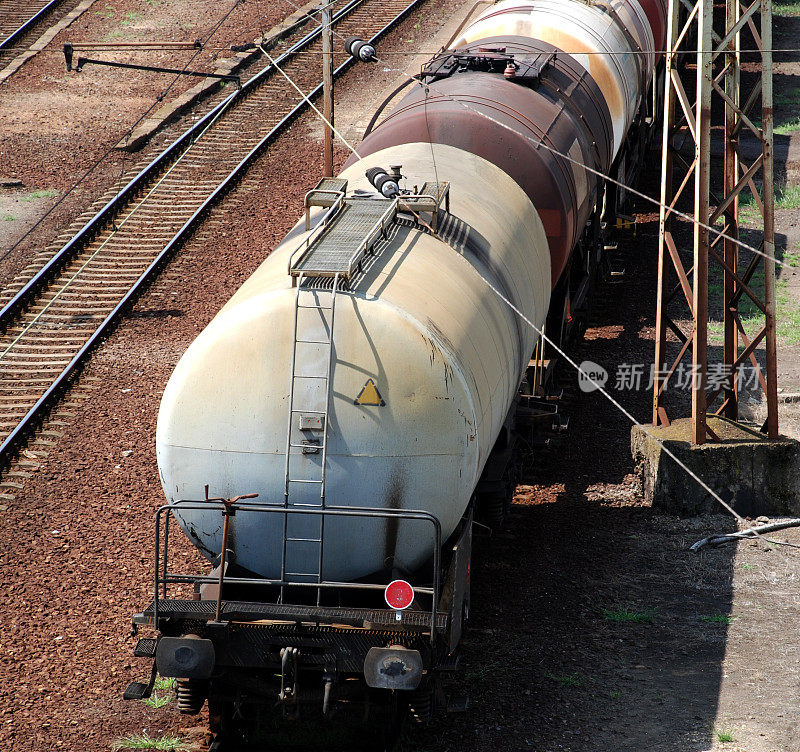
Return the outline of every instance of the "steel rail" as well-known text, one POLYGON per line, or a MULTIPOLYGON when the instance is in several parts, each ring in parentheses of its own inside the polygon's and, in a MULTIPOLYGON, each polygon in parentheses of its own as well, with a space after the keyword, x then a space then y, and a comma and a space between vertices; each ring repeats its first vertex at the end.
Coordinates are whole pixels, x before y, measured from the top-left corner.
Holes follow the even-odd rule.
MULTIPOLYGON (((197 223, 242 177, 255 160, 308 106, 303 99, 244 157, 194 212, 82 346, 34 405, 0 445, 0 469, 8 464, 22 446, 27 436, 43 422, 50 410, 69 386, 73 378, 96 346, 111 330, 126 309, 158 272, 171 255, 190 234, 197 223)), ((210 111, 140 172, 110 201, 24 286, 0 312, 0 332, 6 331, 12 321, 93 236, 114 216, 115 210, 145 185, 149 179, 173 161, 183 146, 191 145, 192 139, 203 132, 204 128, 252 91, 275 71, 271 63, 210 111)), ((425 0, 411 0, 408 4, 368 40, 374 44, 425 0)), ((274 62, 279 66, 316 40, 321 34, 320 26, 301 39, 274 62)), ((352 0, 331 19, 336 23, 363 4, 365 0, 352 0)), ((334 76, 340 76, 356 62, 351 56, 335 69, 334 76)), ((322 92, 321 82, 308 96, 313 99, 322 92)))
POLYGON ((7 37, 0 42, 0 53, 5 52, 14 45, 14 43, 27 33, 52 10, 63 3, 65 0, 51 0, 7 37))

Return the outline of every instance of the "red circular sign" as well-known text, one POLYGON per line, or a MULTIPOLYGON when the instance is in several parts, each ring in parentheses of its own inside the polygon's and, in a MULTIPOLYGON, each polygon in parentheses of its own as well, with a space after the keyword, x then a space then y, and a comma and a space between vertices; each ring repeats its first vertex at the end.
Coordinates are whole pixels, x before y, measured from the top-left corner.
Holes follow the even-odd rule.
POLYGON ((396 610, 403 610, 409 607, 412 603, 414 599, 414 592, 412 587, 406 580, 395 580, 388 584, 385 590, 385 600, 390 607, 396 610))

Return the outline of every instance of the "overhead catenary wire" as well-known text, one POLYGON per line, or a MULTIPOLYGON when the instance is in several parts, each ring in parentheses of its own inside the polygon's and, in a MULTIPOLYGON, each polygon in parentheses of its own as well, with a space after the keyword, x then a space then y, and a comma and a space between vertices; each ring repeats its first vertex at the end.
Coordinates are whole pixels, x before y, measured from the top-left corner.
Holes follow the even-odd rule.
MULTIPOLYGON (((115 144, 102 154, 67 190, 18 240, 0 255, 1 262, 32 234, 42 223, 53 212, 94 172, 115 149, 115 144)), ((180 79, 181 74, 177 74, 173 80, 157 97, 153 103, 127 130, 120 140, 127 138, 132 132, 149 114, 152 110, 160 104, 166 95, 180 79)), ((206 39, 212 38, 227 20, 233 12, 244 0, 234 0, 234 4, 217 23, 213 26, 206 39)), ((197 56, 203 51, 201 46, 183 67, 184 71, 191 65, 197 56)))
MULTIPOLYGON (((559 49, 560 53, 568 55, 605 55, 609 56, 662 55, 694 55, 707 53, 716 54, 730 53, 755 55, 767 53, 795 54, 800 55, 800 48, 775 48, 769 49, 745 48, 737 50, 655 50, 651 51, 633 50, 628 52, 612 51, 572 51, 565 49, 559 49)), ((156 43, 122 43, 108 42, 93 45, 90 49, 102 49, 108 51, 135 51, 139 52, 160 51, 179 52, 183 50, 189 51, 196 48, 187 46, 177 47, 166 44, 160 46, 156 43)), ((430 51, 415 49, 407 50, 386 51, 381 53, 382 57, 403 57, 427 55, 432 56, 456 51, 454 50, 440 50, 430 51)), ((231 45, 217 46, 203 45, 202 51, 211 52, 231 51, 231 45)), ((46 53, 63 55, 63 50, 56 48, 46 48, 36 52, 39 54, 46 53)), ((324 53, 318 50, 303 50, 296 53, 300 55, 320 56, 324 53)), ((247 30, 237 33, 237 39, 245 35, 247 31, 258 25, 258 21, 249 26, 247 30)), ((74 43, 74 50, 84 50, 81 43, 74 43)), ((27 46, 7 50, 27 51, 27 46)), ((306 14, 308 18, 316 20, 313 16, 306 14)), ((508 53, 510 57, 515 53, 508 53)))
MULTIPOLYGON (((490 290, 524 322, 529 326, 562 357, 585 378, 614 406, 629 420, 643 431, 682 469, 707 493, 743 525, 748 525, 748 521, 741 515, 685 463, 642 423, 589 374, 582 370, 578 364, 555 342, 509 300, 487 279, 476 270, 479 277, 490 290)), ((352 153, 360 157, 357 149, 344 138, 311 102, 309 97, 295 84, 285 72, 281 71, 316 114, 325 122, 352 153)), ((430 232, 441 239, 440 235, 427 224, 423 222, 430 232)), ((762 537, 758 532, 754 531, 755 536, 762 537)), ((417 217, 417 213, 409 209, 417 217)), ((418 82, 427 88, 426 84, 418 82)))

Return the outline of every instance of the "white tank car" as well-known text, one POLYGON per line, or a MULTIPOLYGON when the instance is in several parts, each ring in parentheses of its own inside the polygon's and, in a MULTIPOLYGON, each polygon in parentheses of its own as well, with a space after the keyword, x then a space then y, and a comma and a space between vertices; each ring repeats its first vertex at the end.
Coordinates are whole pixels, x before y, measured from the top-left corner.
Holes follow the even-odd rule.
MULTIPOLYGON (((364 175, 368 167, 401 164, 409 186, 438 178, 450 182, 451 214, 441 232, 451 238, 450 244, 416 228, 397 225, 352 288, 337 295, 333 343, 334 357, 326 471, 326 505, 428 510, 440 519, 445 539, 459 522, 514 398, 537 336, 486 284, 487 279, 538 327, 544 323, 550 295, 550 258, 544 228, 528 197, 514 180, 486 160, 451 146, 414 143, 382 150, 350 166, 341 176, 350 180, 349 189, 372 189, 364 175)), ((256 503, 283 506, 295 294, 287 268, 288 257, 307 234, 300 222, 190 346, 171 376, 162 399, 157 428, 157 456, 163 487, 168 500, 202 499, 206 483, 213 498, 258 492, 256 503)), ((324 579, 351 580, 388 568, 413 571, 432 554, 430 524, 329 517, 324 528, 324 579)), ((232 520, 231 547, 238 565, 267 578, 280 576, 284 515, 240 512, 232 520)), ((326 345, 298 345, 297 371, 310 377, 299 381, 295 402, 311 411, 324 405, 324 381, 314 377, 327 361, 326 345)), ((222 520, 217 512, 181 512, 181 526, 208 559, 220 553, 222 520)), ((287 549, 286 572, 315 572, 317 546, 300 542, 287 549)), ((302 339, 325 338, 327 313, 310 308, 301 311, 302 339)), ((290 471, 293 477, 319 477, 320 455, 293 450, 290 471)), ((319 484, 292 489, 289 506, 319 503, 319 484)), ((314 538, 315 526, 292 515, 288 537, 314 538)))
POLYGON ((520 36, 545 41, 565 51, 588 71, 601 90, 610 111, 614 132, 613 155, 617 154, 638 110, 640 99, 654 68, 654 44, 652 30, 639 3, 616 0, 600 3, 566 2, 562 0, 504 0, 487 9, 454 40, 451 48, 456 49, 486 38, 505 36, 520 36), (639 55, 636 46, 645 53, 639 55))

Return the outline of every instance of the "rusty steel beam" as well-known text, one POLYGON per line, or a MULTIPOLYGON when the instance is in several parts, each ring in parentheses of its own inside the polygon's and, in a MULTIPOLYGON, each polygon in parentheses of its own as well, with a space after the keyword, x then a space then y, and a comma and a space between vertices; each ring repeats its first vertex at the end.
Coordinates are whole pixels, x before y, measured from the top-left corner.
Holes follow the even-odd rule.
POLYGON ((774 182, 773 115, 773 85, 772 72, 773 64, 772 41, 772 0, 762 0, 761 9, 762 97, 762 123, 763 183, 764 187, 763 204, 764 234, 763 242, 765 272, 766 380, 767 417, 766 426, 769 439, 777 439, 779 434, 777 392, 777 344, 776 321, 775 276, 774 182))
POLYGON ((664 392, 677 367, 691 352, 692 396, 692 439, 695 444, 718 440, 706 425, 706 416, 720 395, 722 399, 715 412, 735 421, 739 416, 737 367, 749 359, 754 366, 767 401, 767 419, 762 429, 773 439, 778 437, 777 392, 777 352, 775 314, 774 195, 772 87, 772 1, 726 0, 724 26, 714 29, 713 0, 669 0, 662 150, 662 171, 653 402, 652 423, 668 424, 670 419, 664 405, 664 392), (709 389, 708 307, 709 260, 722 277, 723 305, 723 357, 712 364, 723 376, 709 389), (739 195, 748 186, 763 219, 761 247, 764 257, 751 254, 743 275, 740 271, 739 226, 739 195), (673 211, 690 180, 694 186, 692 205, 686 212, 694 217, 692 266, 685 265, 673 228, 673 211), (711 102, 719 102, 724 109, 723 184, 719 197, 711 188, 711 102), (761 78, 745 98, 741 90, 741 34, 748 30, 761 54, 761 78), (743 125, 762 142, 762 155, 750 166, 741 162, 739 140, 743 125), (764 315, 763 327, 749 336, 743 326, 739 308, 744 293, 764 315), (687 94, 688 80, 680 76, 680 56, 688 52, 696 61, 694 103, 687 94), (762 263, 765 278, 763 299, 749 281, 762 263), (668 356, 670 330, 683 345, 676 357, 668 356), (685 142, 694 144, 694 158, 690 163, 678 152, 685 142), (761 93, 761 128, 754 127, 752 111, 761 93), (755 359, 755 349, 764 340, 765 368, 755 359), (720 242, 702 224, 718 227, 727 237, 720 242), (682 331, 678 323, 691 322, 691 332, 682 331), (760 34, 752 21, 760 13, 760 34), (685 296, 674 295, 682 287, 685 296))

